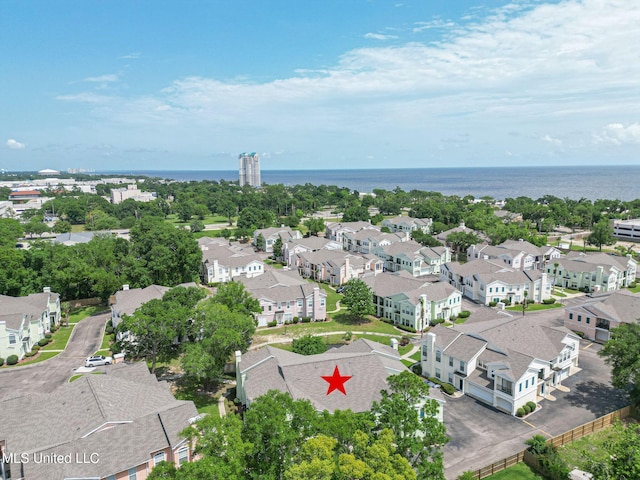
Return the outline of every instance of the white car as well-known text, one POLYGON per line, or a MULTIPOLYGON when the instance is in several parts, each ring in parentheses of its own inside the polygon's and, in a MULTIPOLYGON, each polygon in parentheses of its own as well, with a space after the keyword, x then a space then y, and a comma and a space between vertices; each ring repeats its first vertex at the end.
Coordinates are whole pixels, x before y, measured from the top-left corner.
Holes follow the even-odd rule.
POLYGON ((113 360, 111 356, 91 356, 86 359, 85 363, 85 367, 93 367, 106 365, 110 365, 113 360))

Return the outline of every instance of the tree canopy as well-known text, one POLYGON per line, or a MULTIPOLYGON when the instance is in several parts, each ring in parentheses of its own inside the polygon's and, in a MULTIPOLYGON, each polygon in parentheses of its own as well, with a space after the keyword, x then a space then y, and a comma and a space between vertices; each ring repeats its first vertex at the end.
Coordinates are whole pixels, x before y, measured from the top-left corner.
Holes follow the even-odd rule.
POLYGON ((611 337, 600 351, 599 355, 605 358, 605 363, 612 366, 612 383, 615 387, 629 390, 633 400, 637 405, 640 401, 640 324, 636 323, 622 323, 621 325, 611 330, 611 337))
POLYGON ((371 290, 366 283, 359 279, 351 279, 345 284, 344 297, 341 302, 344 306, 348 307, 351 315, 357 318, 364 318, 365 316, 375 314, 375 307, 373 303, 373 299, 371 290))

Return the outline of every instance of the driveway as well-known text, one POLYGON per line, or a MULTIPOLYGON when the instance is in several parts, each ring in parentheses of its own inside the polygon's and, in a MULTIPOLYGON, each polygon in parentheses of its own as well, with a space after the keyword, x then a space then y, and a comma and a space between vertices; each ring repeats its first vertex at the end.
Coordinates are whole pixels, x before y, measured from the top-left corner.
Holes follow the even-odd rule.
POLYGON ((601 346, 582 341, 579 362, 582 370, 563 381, 563 386, 568 387, 570 392, 553 391, 556 401, 543 400, 540 408, 524 421, 500 412, 466 396, 456 399, 447 399, 444 418, 448 434, 451 439, 444 449, 444 459, 446 479, 454 479, 466 470, 474 470, 514 454, 524 449, 524 441, 536 434, 541 434, 548 437, 555 436, 627 405, 629 401, 624 393, 612 387, 610 383, 610 369, 597 354, 601 346))
POLYGON ((100 348, 104 329, 110 313, 105 313, 85 318, 76 325, 65 350, 52 359, 39 363, 17 367, 0 369, 0 400, 34 392, 47 393, 52 391, 57 387, 65 383, 73 374, 74 369, 83 365, 83 360, 100 348))

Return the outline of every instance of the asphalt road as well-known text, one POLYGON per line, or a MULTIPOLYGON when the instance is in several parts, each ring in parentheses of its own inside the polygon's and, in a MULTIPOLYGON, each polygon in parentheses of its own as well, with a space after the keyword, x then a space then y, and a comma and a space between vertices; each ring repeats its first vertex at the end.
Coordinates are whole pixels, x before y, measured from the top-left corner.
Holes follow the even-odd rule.
POLYGON ((105 313, 85 318, 76 325, 67 346, 66 350, 55 357, 46 361, 27 366, 0 369, 0 400, 35 392, 44 393, 50 392, 67 381, 73 374, 75 369, 83 365, 86 358, 100 348, 104 329, 110 313, 105 313))

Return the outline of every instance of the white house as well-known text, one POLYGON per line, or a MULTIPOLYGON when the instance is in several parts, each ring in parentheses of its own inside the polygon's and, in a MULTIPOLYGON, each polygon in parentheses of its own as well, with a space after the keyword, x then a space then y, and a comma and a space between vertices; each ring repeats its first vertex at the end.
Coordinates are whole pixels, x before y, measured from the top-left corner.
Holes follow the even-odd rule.
POLYGON ((466 333, 457 328, 448 328, 438 325, 425 336, 422 343, 422 367, 423 375, 437 378, 451 384, 461 392, 511 415, 515 415, 518 409, 530 401, 536 403, 542 400, 561 384, 562 380, 575 373, 579 354, 579 337, 564 327, 542 327, 529 317, 515 320, 466 325, 466 333))
POLYGON ((335 241, 315 236, 311 236, 300 239, 291 240, 283 244, 283 256, 284 260, 290 268, 295 266, 295 256, 300 253, 307 252, 315 252, 321 250, 325 250, 342 251, 342 245, 335 241))
POLYGON ((617 290, 629 286, 636 280, 637 262, 629 255, 624 257, 600 253, 582 253, 572 252, 566 256, 554 259, 546 265, 546 272, 557 286, 583 290, 589 292, 604 292, 617 290))
POLYGON ((381 224, 382 227, 388 228, 390 232, 403 232, 410 233, 414 231, 419 230, 426 234, 432 233, 431 232, 433 221, 429 218, 422 219, 405 216, 399 216, 389 219, 384 219, 381 224))
POLYGON ((50 331, 52 326, 59 323, 61 315, 59 295, 51 292, 46 286, 43 292, 22 297, 15 297, 0 295, 0 357, 6 359, 12 355, 17 355, 21 360, 27 352, 31 351, 32 347, 50 331))
POLYGON ((291 240, 301 239, 302 235, 300 231, 292 229, 288 227, 282 226, 277 228, 273 227, 255 230, 253 236, 253 245, 258 246, 258 239, 261 235, 264 239, 264 251, 268 253, 273 253, 273 245, 279 237, 283 244, 291 240))
POLYGON ((369 223, 370 222, 359 221, 357 222, 331 222, 326 224, 325 237, 331 240, 337 241, 338 243, 343 244, 343 236, 345 232, 354 233, 366 229, 375 230, 379 232, 380 228, 369 223))
POLYGON ((379 247, 374 250, 374 254, 384 261, 384 267, 386 271, 395 272, 402 270, 406 270, 414 276, 439 274, 441 270, 441 266, 451 261, 451 251, 446 247, 425 247, 412 240, 379 247))

